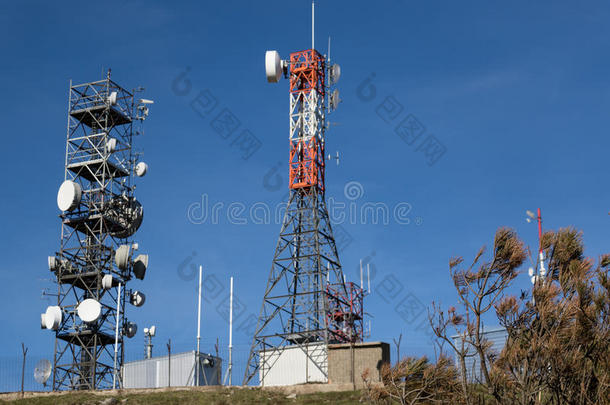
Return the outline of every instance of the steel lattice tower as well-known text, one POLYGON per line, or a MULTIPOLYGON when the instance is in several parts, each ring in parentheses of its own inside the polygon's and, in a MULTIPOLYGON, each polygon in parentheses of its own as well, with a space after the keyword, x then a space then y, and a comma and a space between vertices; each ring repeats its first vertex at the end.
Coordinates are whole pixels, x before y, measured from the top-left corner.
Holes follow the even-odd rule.
POLYGON ((289 60, 281 64, 290 81, 289 198, 273 260, 253 341, 243 384, 247 384, 258 374, 262 385, 267 372, 273 367, 273 356, 261 356, 260 352, 281 351, 284 347, 298 345, 323 375, 327 377, 327 343, 346 341, 333 317, 329 315, 331 301, 342 308, 346 303, 336 296, 337 300, 329 299, 329 291, 335 291, 344 297, 348 295, 325 201, 325 140, 327 105, 327 97, 330 93, 330 87, 327 82, 328 70, 326 58, 314 49, 291 53, 289 60))
POLYGON ((148 112, 146 105, 134 103, 134 93, 126 90, 110 79, 110 70, 103 80, 76 85, 70 84, 64 182, 79 190, 72 206, 61 214, 61 249, 49 258, 49 269, 55 274, 57 285, 57 305, 60 323, 49 329, 55 329, 55 341, 52 390, 69 389, 96 389, 113 388, 113 377, 115 350, 115 331, 119 330, 117 349, 117 369, 120 370, 124 357, 123 337, 135 334, 136 325, 127 321, 124 309, 127 302, 133 302, 134 292, 123 288, 134 276, 141 279, 148 262, 147 255, 140 255, 132 261, 130 253, 138 248, 130 237, 137 231, 143 217, 142 207, 135 197, 134 175, 142 176, 146 171, 146 166, 136 166, 137 155, 132 148, 135 122, 144 120, 148 112), (94 321, 84 322, 78 306, 88 299, 95 300, 101 305, 101 312, 94 321), (118 266, 116 257, 119 246, 124 246, 124 257, 128 257, 128 265, 118 266), (117 303, 121 308, 117 314, 117 303))

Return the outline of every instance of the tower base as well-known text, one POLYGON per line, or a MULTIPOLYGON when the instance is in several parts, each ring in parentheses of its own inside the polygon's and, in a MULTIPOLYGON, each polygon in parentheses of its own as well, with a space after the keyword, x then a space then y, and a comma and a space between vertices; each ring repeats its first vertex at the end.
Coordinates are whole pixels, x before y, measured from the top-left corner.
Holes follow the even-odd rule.
POLYGON ((339 384, 350 383, 354 385, 356 389, 364 388, 364 383, 362 377, 363 372, 368 369, 370 380, 374 382, 381 382, 381 367, 385 364, 390 364, 390 344, 383 342, 365 342, 367 343, 341 344, 330 344, 328 347, 328 382, 332 384, 339 384))
POLYGON ((327 351, 324 342, 317 342, 315 343, 307 343, 296 345, 290 345, 274 348, 259 352, 260 365, 259 368, 259 380, 261 386, 281 386, 311 383, 328 383, 326 375, 327 351))

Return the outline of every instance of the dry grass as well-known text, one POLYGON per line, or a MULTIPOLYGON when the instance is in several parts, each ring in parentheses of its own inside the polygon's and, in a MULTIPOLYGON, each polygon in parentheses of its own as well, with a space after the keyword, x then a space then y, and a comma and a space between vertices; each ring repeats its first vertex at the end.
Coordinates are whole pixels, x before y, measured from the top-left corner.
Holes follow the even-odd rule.
POLYGON ((190 390, 186 389, 178 390, 160 390, 143 393, 131 393, 127 391, 114 394, 109 393, 105 394, 71 392, 59 395, 46 395, 14 400, 5 402, 14 404, 51 405, 59 404, 66 405, 120 405, 124 404, 133 405, 140 404, 144 405, 189 404, 207 404, 214 405, 237 404, 294 404, 298 405, 311 404, 360 404, 360 392, 356 391, 319 393, 296 395, 295 399, 283 392, 272 390, 227 388, 220 388, 216 390, 190 390))

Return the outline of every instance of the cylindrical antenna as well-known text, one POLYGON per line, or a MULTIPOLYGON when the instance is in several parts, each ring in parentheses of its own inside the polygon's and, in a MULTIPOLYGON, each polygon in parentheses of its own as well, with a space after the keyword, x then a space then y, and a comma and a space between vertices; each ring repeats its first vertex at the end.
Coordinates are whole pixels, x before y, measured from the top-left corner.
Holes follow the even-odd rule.
POLYGON ((312 49, 315 49, 315 44, 314 39, 315 39, 314 35, 315 27, 315 3, 316 2, 312 1, 312 49))
POLYGON ((369 295, 371 293, 370 278, 370 272, 369 263, 367 263, 367 271, 368 287, 368 291, 369 295))
POLYGON ((544 278, 546 274, 546 270, 544 264, 544 255, 541 242, 542 242, 542 223, 541 210, 542 209, 538 208, 537 213, 538 226, 539 238, 539 249, 540 271, 540 275, 544 278))
POLYGON ((362 259, 360 259, 360 289, 363 290, 364 288, 364 281, 362 277, 362 259))
POLYGON ((200 341, 201 335, 200 337, 201 315, 201 303, 202 281, 202 264, 199 267, 199 273, 198 296, 198 313, 197 318, 198 316, 197 323, 197 342, 196 365, 196 382, 192 385, 199 385, 200 369, 199 362, 200 364, 200 341))
MULTIPOLYGON (((331 49, 331 38, 329 35, 328 40, 328 51, 326 67, 326 77, 330 77, 331 49)), ((326 95, 326 101, 328 108, 326 109, 330 110, 330 90, 326 95)), ((327 86, 329 89, 330 87, 330 81, 329 79, 327 86)))
POLYGON ((116 317, 115 336, 114 354, 113 377, 113 389, 116 389, 117 371, 118 342, 120 314, 121 292, 121 285, 120 281, 118 285, 117 300, 117 313, 116 317))
POLYGON ((152 337, 150 333, 145 337, 147 343, 146 344, 146 353, 145 358, 148 359, 152 358, 152 346, 153 348, 152 341, 152 337))
POLYGON ((538 208, 537 217, 538 222, 539 240, 539 252, 542 252, 542 247, 541 243, 542 235, 542 225, 541 210, 542 209, 538 208))
POLYGON ((229 342, 229 364, 228 368, 229 376, 228 375, 229 386, 233 385, 232 384, 232 347, 233 349, 232 340, 232 336, 233 314, 233 277, 231 277, 230 280, 230 319, 229 342))

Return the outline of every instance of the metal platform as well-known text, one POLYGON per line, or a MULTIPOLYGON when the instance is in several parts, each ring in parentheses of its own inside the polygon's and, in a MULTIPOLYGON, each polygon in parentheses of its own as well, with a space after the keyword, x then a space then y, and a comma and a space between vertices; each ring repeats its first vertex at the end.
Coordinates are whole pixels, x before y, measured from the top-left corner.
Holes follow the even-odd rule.
POLYGON ((66 168, 79 176, 80 176, 92 182, 96 181, 100 173, 105 173, 107 177, 117 178, 130 176, 128 172, 111 161, 107 159, 100 158, 69 164, 66 168))
POLYGON ((98 233, 102 230, 108 233, 119 233, 125 231, 125 227, 107 216, 97 213, 99 214, 82 215, 84 216, 65 218, 63 221, 64 224, 84 234, 93 234, 98 233), (100 229, 100 222, 101 220, 103 229, 100 229))
MULTIPOLYGON (((115 338, 113 335, 98 331, 96 333, 92 330, 85 330, 78 332, 73 332, 61 334, 57 334, 57 338, 62 340, 70 344, 81 345, 85 346, 90 347, 94 344, 98 346, 102 346, 114 344, 115 338)), ((119 338, 122 340, 122 337, 119 338)))
POLYGON ((84 124, 92 128, 96 127, 97 128, 121 125, 127 124, 132 122, 131 118, 121 112, 113 107, 109 107, 104 104, 102 104, 86 108, 71 111, 70 115, 84 124), (108 111, 107 119, 111 122, 106 122, 106 111, 108 111))
POLYGON ((88 271, 90 272, 73 273, 67 274, 63 274, 57 279, 58 283, 63 284, 67 284, 72 285, 83 290, 88 290, 91 286, 95 286, 97 282, 97 278, 99 273, 96 271, 88 271))

